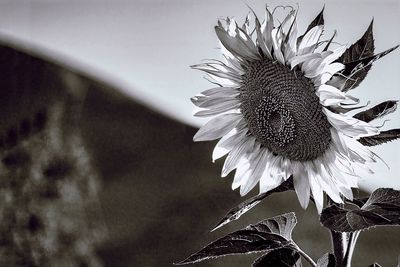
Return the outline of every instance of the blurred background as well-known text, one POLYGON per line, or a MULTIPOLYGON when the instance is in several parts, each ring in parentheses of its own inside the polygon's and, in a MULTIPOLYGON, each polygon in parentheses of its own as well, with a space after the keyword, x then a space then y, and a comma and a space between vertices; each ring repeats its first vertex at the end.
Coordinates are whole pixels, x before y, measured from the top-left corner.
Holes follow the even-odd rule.
MULTIPOLYGON (((81 112, 79 126, 82 132, 83 141, 101 178, 101 188, 98 195, 109 237, 97 250, 106 266, 169 266, 199 249, 210 241, 245 225, 292 210, 298 215, 299 223, 294 232, 294 238, 303 249, 316 259, 330 249, 328 233, 319 225, 315 208, 310 206, 307 211, 301 209, 294 193, 287 193, 270 197, 235 223, 213 233, 208 232, 229 209, 243 201, 238 192, 230 190, 232 177, 219 178, 222 161, 211 163, 211 154, 214 143, 193 143, 192 139, 197 127, 205 122, 192 117, 192 108, 189 98, 199 92, 212 86, 199 73, 187 67, 206 58, 220 58, 217 41, 213 29, 217 19, 230 15, 240 19, 247 15, 249 5, 262 17, 265 1, 156 1, 48 1, 42 0, 0 1, 0 42, 42 59, 73 71, 77 75, 87 77, 90 83, 81 112)), ((352 44, 361 36, 373 17, 376 52, 382 51, 399 43, 400 1, 356 1, 268 1, 269 6, 299 4, 299 27, 304 30, 325 4, 325 32, 327 36, 338 30, 337 42, 352 44)), ((397 50, 375 64, 368 76, 353 94, 373 104, 390 99, 399 99, 400 54, 397 50)), ((383 266, 395 266, 400 249, 400 230, 393 228, 380 228, 362 233, 354 258, 355 266, 367 266, 376 260, 383 266)), ((368 191, 384 186, 400 188, 399 140, 373 149, 392 167, 375 166, 376 174, 361 181, 362 189, 368 191)), ((200 263, 196 266, 249 266, 257 255, 230 257, 200 263)), ((384 126, 388 128, 400 127, 398 111, 384 126)), ((31 92, 32 99, 41 97, 31 92)))

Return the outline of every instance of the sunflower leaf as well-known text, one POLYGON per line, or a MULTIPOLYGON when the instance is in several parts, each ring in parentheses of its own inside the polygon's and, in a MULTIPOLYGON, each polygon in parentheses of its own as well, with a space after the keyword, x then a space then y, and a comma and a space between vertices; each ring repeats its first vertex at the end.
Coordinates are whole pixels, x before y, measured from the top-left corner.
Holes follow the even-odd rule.
MULTIPOLYGON (((358 61, 364 58, 370 57, 374 55, 374 49, 375 49, 373 33, 373 19, 366 31, 361 38, 347 49, 343 54, 337 61, 346 65, 349 63, 358 61)), ((352 80, 346 80, 344 87, 346 90, 348 89, 357 87, 364 79, 367 75, 372 65, 368 65, 362 70, 353 75, 352 80)))
POLYGON ((283 267, 302 267, 301 258, 299 253, 292 249, 288 248, 283 248, 281 249, 275 250, 268 253, 255 260, 255 261, 252 265, 252 267, 262 267, 266 266, 283 267))
POLYGON ((286 247, 292 244, 291 234, 297 222, 296 215, 292 212, 261 221, 254 225, 250 225, 243 229, 234 232, 214 241, 199 251, 190 256, 186 259, 176 264, 177 265, 181 265, 199 262, 204 260, 221 257, 222 256, 238 254, 245 254, 257 252, 268 252, 286 247))
POLYGON ((348 48, 338 60, 338 62, 345 64, 352 62, 357 61, 364 58, 373 56, 375 47, 374 45, 373 28, 373 19, 366 31, 360 39, 348 48))
POLYGON ((335 267, 336 263, 335 257, 334 255, 330 253, 326 253, 319 259, 318 259, 317 263, 317 267, 335 267))
POLYGON ((373 192, 369 198, 361 208, 349 209, 343 208, 333 205, 326 208, 322 211, 320 219, 321 223, 326 227, 337 232, 352 232, 369 229, 378 226, 400 226, 400 191, 389 188, 380 188, 373 192))
POLYGON ((365 146, 374 146, 382 144, 388 142, 393 141, 400 138, 400 129, 390 129, 392 130, 382 131, 381 130, 380 134, 372 136, 364 137, 360 138, 358 141, 365 146))
POLYGON ((254 207, 267 197, 273 194, 290 190, 294 190, 293 180, 291 176, 289 179, 284 182, 279 186, 269 191, 255 196, 248 199, 241 203, 237 206, 229 211, 211 231, 213 231, 233 221, 238 219, 245 213, 254 207))
POLYGON ((321 25, 324 25, 324 19, 323 14, 325 6, 324 6, 320 12, 315 18, 309 25, 306 31, 307 32, 313 28, 313 27, 321 25))
POLYGON ((366 76, 372 64, 376 61, 393 51, 399 47, 399 45, 391 48, 385 51, 372 56, 367 57, 357 60, 346 63, 344 63, 344 68, 342 72, 341 70, 341 75, 335 75, 329 83, 329 84, 333 84, 338 87, 343 91, 348 91, 357 87, 360 83, 366 76))
POLYGON ((320 12, 309 25, 303 35, 302 35, 297 39, 297 43, 300 44, 303 38, 309 30, 310 30, 316 26, 323 25, 324 25, 324 19, 323 14, 325 6, 324 6, 320 12))
POLYGON ((363 111, 354 115, 353 117, 360 120, 367 122, 369 122, 375 119, 380 118, 389 114, 395 111, 396 110, 398 101, 389 100, 381 103, 365 111, 363 111))

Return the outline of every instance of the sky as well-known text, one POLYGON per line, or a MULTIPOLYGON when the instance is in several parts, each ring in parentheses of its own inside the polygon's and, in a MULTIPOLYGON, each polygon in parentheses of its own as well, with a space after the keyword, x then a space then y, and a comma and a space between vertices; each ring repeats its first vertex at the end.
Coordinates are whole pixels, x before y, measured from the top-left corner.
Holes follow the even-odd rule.
MULTIPOLYGON (((137 100, 171 117, 193 126, 201 126, 204 122, 192 116, 193 107, 190 101, 190 97, 213 86, 204 79, 201 72, 192 70, 189 66, 210 58, 221 58, 218 48, 218 42, 214 32, 214 26, 218 18, 232 16, 241 21, 248 12, 247 3, 262 17, 265 1, 223 0, 214 1, 178 0, 91 1, 33 0, 6 1, 0 0, 0 38, 21 44, 31 49, 38 50, 67 64, 103 79, 137 100)), ((287 5, 299 6, 298 23, 301 31, 305 29, 309 23, 325 5, 325 35, 330 36, 336 28, 338 32, 336 41, 349 45, 356 41, 364 32, 373 17, 376 52, 383 51, 400 43, 400 32, 397 27, 400 23, 400 1, 340 0, 318 1, 268 1, 268 6, 287 5)), ((396 51, 374 64, 368 76, 353 94, 366 103, 369 99, 372 105, 388 99, 400 99, 400 51, 396 51)), ((400 140, 374 149, 392 169, 387 169, 384 164, 379 164, 374 168, 377 172, 372 179, 366 176, 362 180, 362 186, 368 189, 384 186, 400 188, 400 140)), ((398 112, 389 116, 391 120, 385 124, 386 128, 400 127, 400 116, 398 112)))

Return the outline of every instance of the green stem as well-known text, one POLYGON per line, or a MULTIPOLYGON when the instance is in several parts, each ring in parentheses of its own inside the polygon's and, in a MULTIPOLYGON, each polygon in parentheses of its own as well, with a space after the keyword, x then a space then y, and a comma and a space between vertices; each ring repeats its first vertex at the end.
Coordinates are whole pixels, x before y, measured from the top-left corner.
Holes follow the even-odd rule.
POLYGON ((311 257, 302 250, 301 250, 299 246, 293 242, 293 246, 296 251, 307 261, 309 262, 311 266, 316 267, 317 267, 317 265, 311 257))

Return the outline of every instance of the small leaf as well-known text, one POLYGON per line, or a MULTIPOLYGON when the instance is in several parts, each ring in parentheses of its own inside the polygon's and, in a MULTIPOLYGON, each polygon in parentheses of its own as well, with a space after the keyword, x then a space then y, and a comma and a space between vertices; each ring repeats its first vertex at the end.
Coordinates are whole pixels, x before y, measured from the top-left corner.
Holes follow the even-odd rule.
POLYGON ((337 232, 353 232, 367 229, 378 226, 400 226, 400 191, 388 188, 380 188, 373 192, 367 201, 362 207, 351 210, 343 208, 333 205, 326 208, 322 211, 320 219, 321 223, 326 227, 337 232))
POLYGON ((314 27, 320 25, 324 25, 324 19, 323 15, 324 9, 326 7, 323 7, 319 14, 316 17, 309 25, 306 31, 307 32, 313 28, 314 27))
POLYGON ((344 64, 362 59, 368 57, 373 56, 375 47, 374 45, 373 28, 373 19, 366 31, 360 39, 348 48, 338 60, 338 62, 340 62, 344 64))
POLYGON ((398 45, 378 54, 367 57, 354 61, 349 62, 344 64, 344 69, 341 73, 341 76, 335 75, 332 81, 336 80, 336 85, 341 88, 342 91, 348 91, 357 87, 366 76, 372 64, 373 63, 396 49, 400 46, 398 45))
POLYGON ((267 266, 282 267, 302 267, 301 258, 299 253, 292 249, 288 248, 283 248, 276 250, 272 251, 265 255, 259 258, 254 262, 252 266, 255 267, 263 267, 267 266))
POLYGON ((369 266, 370 267, 383 267, 377 263, 374 263, 369 266))
POLYGON ((363 137, 358 140, 362 145, 367 146, 374 146, 382 144, 388 142, 393 141, 400 138, 400 129, 390 129, 392 130, 382 131, 381 130, 380 134, 372 136, 364 137, 363 137))
POLYGON ((233 254, 246 254, 256 252, 266 251, 267 252, 285 247, 291 244, 291 234, 297 222, 297 220, 294 213, 289 213, 264 220, 254 225, 250 225, 243 229, 229 234, 211 243, 196 253, 176 264, 180 265, 199 262, 205 260, 233 254))
POLYGON ((245 213, 254 207, 267 197, 275 193, 283 192, 289 190, 294 190, 293 179, 291 176, 289 179, 288 179, 279 186, 276 188, 267 192, 257 195, 246 200, 234 208, 229 211, 213 229, 212 231, 213 231, 233 221, 238 219, 245 213))
POLYGON ((336 263, 335 257, 334 255, 330 253, 326 253, 319 259, 318 259, 317 263, 317 267, 335 267, 336 263))
MULTIPOLYGON (((368 28, 361 38, 347 49, 343 54, 338 60, 338 62, 345 64, 352 62, 358 61, 364 58, 370 57, 374 55, 374 51, 375 47, 374 45, 373 28, 373 19, 368 28)), ((351 77, 352 79, 345 82, 344 88, 348 89, 357 87, 366 76, 371 67, 371 64, 364 69, 351 77)))
POLYGON ((380 118, 389 114, 395 111, 396 110, 398 101, 390 100, 381 103, 365 111, 355 114, 353 117, 360 120, 367 122, 369 122, 375 119, 380 118))

